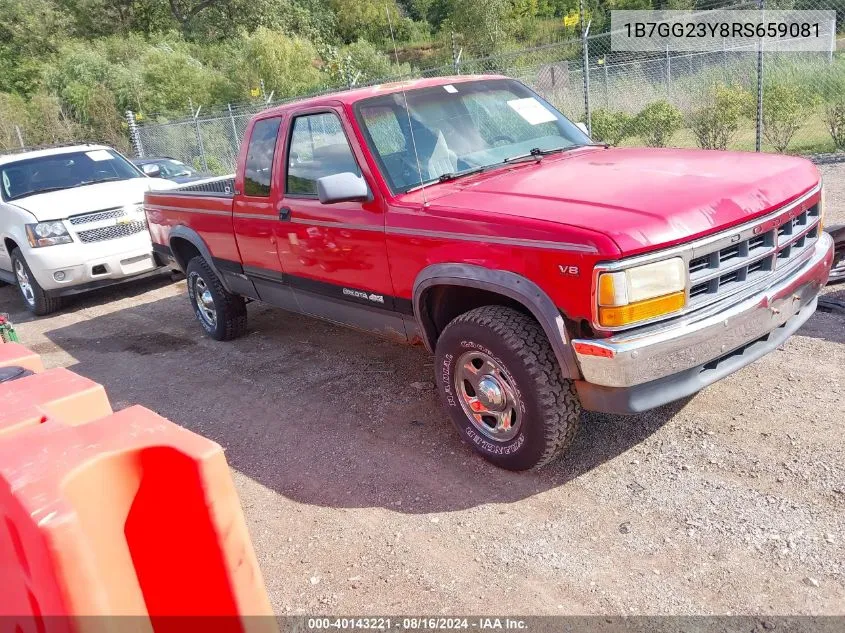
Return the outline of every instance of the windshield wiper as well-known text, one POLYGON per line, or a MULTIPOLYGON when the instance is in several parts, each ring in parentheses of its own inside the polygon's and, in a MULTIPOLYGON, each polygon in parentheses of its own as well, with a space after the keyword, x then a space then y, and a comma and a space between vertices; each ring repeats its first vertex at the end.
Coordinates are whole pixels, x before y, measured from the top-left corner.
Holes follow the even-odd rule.
POLYGON ((49 192, 60 191, 69 188, 64 186, 59 186, 55 187, 50 187, 28 192, 11 197, 7 198, 8 201, 11 201, 21 199, 25 197, 36 195, 49 192))
POLYGON ((98 184, 103 182, 107 182, 125 180, 121 177, 107 177, 109 178, 97 179, 99 180, 84 181, 77 184, 72 187, 73 188, 92 185, 94 184, 98 184))
POLYGON ((560 153, 584 147, 600 147, 609 148, 610 146, 605 143, 586 143, 582 144, 576 144, 548 149, 533 148, 528 153, 506 158, 501 162, 506 163, 512 163, 527 159, 531 159, 538 160, 544 156, 556 153, 560 153))
POLYGON ((489 165, 485 166, 479 166, 456 172, 447 172, 442 174, 438 177, 419 184, 406 190, 406 194, 412 192, 432 184, 447 182, 461 177, 479 173, 487 169, 492 166, 489 165))

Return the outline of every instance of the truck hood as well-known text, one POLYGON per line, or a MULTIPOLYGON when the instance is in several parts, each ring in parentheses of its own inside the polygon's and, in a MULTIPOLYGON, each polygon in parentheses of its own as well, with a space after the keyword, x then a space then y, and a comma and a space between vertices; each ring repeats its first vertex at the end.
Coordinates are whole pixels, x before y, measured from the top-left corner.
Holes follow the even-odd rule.
POLYGON ((819 182, 818 170, 806 159, 778 155, 695 150, 622 148, 602 149, 591 148, 548 158, 536 164, 519 164, 506 171, 498 171, 454 183, 454 187, 430 194, 438 206, 531 218, 575 226, 605 234, 627 255, 669 246, 720 231, 760 216, 807 191, 819 182))
POLYGON ((74 215, 131 204, 142 203, 146 190, 171 189, 179 186, 174 183, 147 177, 107 182, 29 196, 9 202, 33 214, 37 221, 64 219, 74 215))

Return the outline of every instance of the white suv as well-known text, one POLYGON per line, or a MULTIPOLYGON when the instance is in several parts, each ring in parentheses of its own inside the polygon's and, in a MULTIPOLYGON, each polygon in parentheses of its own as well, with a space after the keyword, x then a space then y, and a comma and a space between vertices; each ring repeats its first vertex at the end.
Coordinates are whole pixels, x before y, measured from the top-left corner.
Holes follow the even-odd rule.
POLYGON ((142 204, 145 190, 173 188, 177 185, 164 180, 149 178, 111 147, 97 145, 79 145, 0 156, 0 280, 17 285, 29 310, 40 316, 60 309, 62 297, 155 271, 160 265, 153 253, 142 204))

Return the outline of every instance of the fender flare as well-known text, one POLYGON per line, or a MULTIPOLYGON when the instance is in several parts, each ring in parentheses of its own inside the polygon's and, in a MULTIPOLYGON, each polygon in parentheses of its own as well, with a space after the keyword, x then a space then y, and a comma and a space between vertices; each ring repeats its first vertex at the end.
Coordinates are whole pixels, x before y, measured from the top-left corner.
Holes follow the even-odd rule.
POLYGON ((422 308, 422 299, 426 290, 434 286, 443 285, 470 287, 497 293, 519 302, 532 314, 542 327, 552 347, 564 378, 571 379, 580 379, 580 371, 571 347, 563 316, 550 298, 537 284, 523 276, 509 271, 497 270, 474 265, 451 263, 442 263, 428 266, 420 272, 415 281, 413 291, 413 304, 414 314, 426 345, 432 352, 434 336, 433 325, 426 320, 422 308))
POLYGON ((225 277, 214 263, 214 259, 209 248, 202 238, 195 230, 183 225, 179 225, 172 228, 168 237, 169 245, 174 259, 184 273, 188 262, 181 262, 172 245, 174 238, 184 239, 190 243, 196 248, 218 278, 225 289, 229 292, 232 292, 225 277))

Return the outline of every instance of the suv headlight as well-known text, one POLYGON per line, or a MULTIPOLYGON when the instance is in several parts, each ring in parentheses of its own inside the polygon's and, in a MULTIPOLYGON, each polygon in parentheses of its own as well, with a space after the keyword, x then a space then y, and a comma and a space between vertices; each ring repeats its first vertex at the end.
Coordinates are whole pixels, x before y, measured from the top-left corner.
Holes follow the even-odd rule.
POLYGON ((599 273, 597 284, 598 324, 604 327, 620 327, 634 324, 682 310, 686 303, 687 270, 683 259, 677 257, 616 272, 599 273))
POLYGON ((68 243, 72 242, 72 238, 69 234, 64 224, 60 221, 50 221, 24 225, 30 246, 34 248, 68 243))

